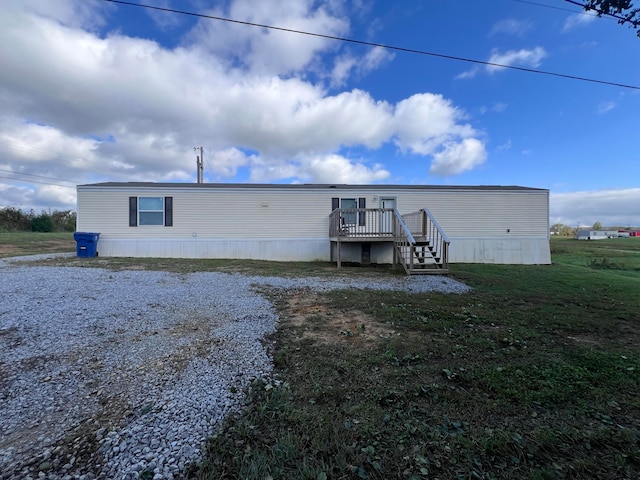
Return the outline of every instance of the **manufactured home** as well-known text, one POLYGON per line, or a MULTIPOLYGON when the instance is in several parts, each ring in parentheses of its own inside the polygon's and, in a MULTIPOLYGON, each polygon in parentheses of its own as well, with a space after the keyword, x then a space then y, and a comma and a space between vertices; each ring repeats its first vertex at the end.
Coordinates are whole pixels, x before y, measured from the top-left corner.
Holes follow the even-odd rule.
POLYGON ((577 239, 582 240, 598 240, 616 238, 623 236, 618 231, 594 230, 579 230, 577 234, 577 239))
POLYGON ((295 185, 260 184, 110 183, 78 185, 77 231, 100 233, 98 249, 99 256, 253 259, 285 261, 326 261, 389 264, 399 262, 409 273, 446 272, 448 263, 549 264, 549 190, 512 186, 344 185, 313 184, 295 185))

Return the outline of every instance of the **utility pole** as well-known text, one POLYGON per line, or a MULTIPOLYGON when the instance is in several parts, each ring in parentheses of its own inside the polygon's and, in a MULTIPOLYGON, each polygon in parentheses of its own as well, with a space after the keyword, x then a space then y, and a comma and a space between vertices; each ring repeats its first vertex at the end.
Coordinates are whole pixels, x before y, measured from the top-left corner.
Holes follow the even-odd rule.
POLYGON ((203 184, 203 179, 204 151, 202 146, 200 147, 193 147, 194 152, 200 150, 200 154, 201 155, 197 156, 197 183, 201 184, 202 182, 203 184))

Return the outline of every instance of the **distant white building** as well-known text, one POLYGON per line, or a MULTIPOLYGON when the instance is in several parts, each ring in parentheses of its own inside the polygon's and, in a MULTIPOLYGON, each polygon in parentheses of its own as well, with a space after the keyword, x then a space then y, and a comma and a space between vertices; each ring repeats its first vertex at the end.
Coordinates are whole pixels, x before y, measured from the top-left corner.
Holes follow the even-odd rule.
POLYGON ((600 240, 604 239, 617 238, 620 236, 618 231, 593 230, 579 230, 577 236, 578 240, 600 240))

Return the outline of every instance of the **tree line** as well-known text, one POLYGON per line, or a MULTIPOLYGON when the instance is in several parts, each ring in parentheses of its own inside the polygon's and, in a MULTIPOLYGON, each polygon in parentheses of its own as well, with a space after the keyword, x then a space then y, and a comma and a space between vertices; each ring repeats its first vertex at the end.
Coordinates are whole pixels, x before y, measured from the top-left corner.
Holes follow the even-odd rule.
POLYGON ((13 207, 5 207, 0 210, 0 232, 30 231, 37 232, 74 232, 76 227, 76 221, 77 215, 75 211, 71 210, 47 212, 36 213, 33 209, 27 210, 23 210, 13 207))
MULTIPOLYGON (((573 236, 577 235, 579 228, 574 227, 560 223, 556 223, 551 226, 551 230, 552 234, 560 236, 573 236)), ((592 225, 591 230, 630 230, 628 229, 636 230, 638 227, 629 228, 631 227, 617 226, 610 226, 605 228, 598 220, 592 225)), ((588 229, 588 227, 583 227, 583 229, 588 229)))

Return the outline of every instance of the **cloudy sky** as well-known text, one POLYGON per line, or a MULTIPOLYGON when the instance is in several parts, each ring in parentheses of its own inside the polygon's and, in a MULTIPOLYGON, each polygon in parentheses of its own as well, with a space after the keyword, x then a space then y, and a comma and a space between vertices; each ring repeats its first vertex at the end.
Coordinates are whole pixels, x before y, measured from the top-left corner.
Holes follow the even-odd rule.
POLYGON ((390 49, 97 0, 2 0, 0 27, 0 206, 41 209, 75 209, 77 184, 110 181, 196 181, 196 146, 205 148, 205 182, 493 185, 518 185, 551 189, 551 223, 640 226, 640 154, 638 150, 640 90, 528 72, 437 56, 444 55, 640 87, 640 42, 633 31, 607 18, 597 18, 562 0, 458 0, 454 1, 412 0, 393 2, 378 0, 130 0, 136 3, 420 51, 428 54, 390 49))

